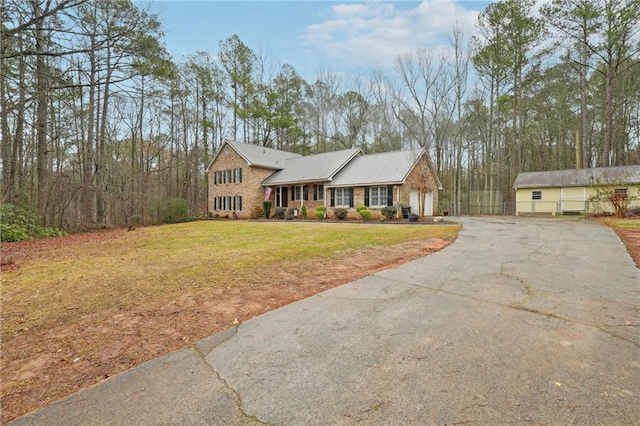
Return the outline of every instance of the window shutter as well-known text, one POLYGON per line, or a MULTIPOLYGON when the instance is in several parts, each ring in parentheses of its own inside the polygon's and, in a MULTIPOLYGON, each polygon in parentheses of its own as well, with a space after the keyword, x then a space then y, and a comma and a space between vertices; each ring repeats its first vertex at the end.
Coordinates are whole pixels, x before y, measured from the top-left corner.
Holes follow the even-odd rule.
POLYGON ((364 205, 368 207, 370 205, 369 196, 369 187, 365 187, 364 190, 364 205))
POLYGON ((306 202, 308 199, 308 187, 306 184, 303 188, 303 198, 306 202))
POLYGON ((387 189, 387 206, 393 206, 393 185, 389 185, 387 189))
POLYGON ((291 195, 291 200, 294 201, 295 199, 296 187, 292 187, 291 190, 292 188, 291 195))
POLYGON ((349 207, 354 207, 354 188, 349 188, 349 207))
POLYGON ((238 169, 239 175, 239 181, 237 182, 241 183, 242 181, 242 168, 240 168, 238 169))
POLYGON ((331 188, 333 189, 330 189, 331 194, 330 201, 330 206, 335 206, 335 188, 331 188))

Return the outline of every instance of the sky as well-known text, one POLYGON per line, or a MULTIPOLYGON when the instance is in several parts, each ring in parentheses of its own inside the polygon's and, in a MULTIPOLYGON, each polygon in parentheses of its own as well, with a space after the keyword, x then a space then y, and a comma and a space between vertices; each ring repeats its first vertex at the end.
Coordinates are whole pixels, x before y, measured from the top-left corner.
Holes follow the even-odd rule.
POLYGON ((235 34, 256 53, 266 57, 272 66, 278 68, 285 63, 291 64, 303 77, 308 78, 321 72, 355 72, 377 66, 384 67, 391 66, 396 56, 420 47, 435 48, 449 45, 447 36, 456 20, 470 35, 474 28, 479 12, 485 9, 489 1, 464 1, 442 0, 406 1, 277 1, 153 0, 152 11, 158 14, 165 30, 165 46, 175 61, 181 61, 185 55, 202 51, 215 55, 219 49, 219 43, 235 34))

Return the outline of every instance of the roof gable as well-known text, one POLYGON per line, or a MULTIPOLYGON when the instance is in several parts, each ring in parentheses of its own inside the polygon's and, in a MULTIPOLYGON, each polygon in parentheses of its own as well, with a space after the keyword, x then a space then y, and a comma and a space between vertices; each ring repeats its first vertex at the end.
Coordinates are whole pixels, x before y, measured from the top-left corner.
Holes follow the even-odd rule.
POLYGON ((526 172, 519 173, 513 185, 513 189, 526 188, 551 187, 583 187, 590 186, 598 182, 602 183, 622 181, 627 183, 634 184, 640 183, 640 165, 632 166, 620 166, 582 169, 558 170, 552 171, 526 172))
POLYGON ((342 186, 346 187, 355 186, 364 186, 378 184, 399 184, 403 183, 415 165, 427 152, 423 149, 413 149, 415 150, 397 151, 365 155, 355 158, 341 171, 336 176, 327 187, 333 187, 342 186))
POLYGON ((274 173, 263 181, 263 185, 275 185, 295 183, 329 181, 350 161, 363 152, 360 148, 349 149, 287 159, 284 168, 274 173))
POLYGON ((274 169, 278 170, 284 168, 287 159, 301 157, 299 154, 274 149, 252 144, 235 141, 225 140, 222 145, 210 163, 207 167, 207 172, 222 151, 225 145, 227 145, 236 151, 249 165, 259 167, 274 169))

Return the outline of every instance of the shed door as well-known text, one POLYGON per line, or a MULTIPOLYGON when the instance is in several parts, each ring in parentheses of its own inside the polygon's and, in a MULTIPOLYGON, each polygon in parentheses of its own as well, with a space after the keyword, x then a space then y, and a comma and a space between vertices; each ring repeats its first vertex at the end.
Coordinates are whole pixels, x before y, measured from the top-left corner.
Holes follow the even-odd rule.
POLYGON ((564 212, 571 211, 582 212, 586 211, 586 187, 573 187, 569 188, 561 188, 561 211, 564 212))

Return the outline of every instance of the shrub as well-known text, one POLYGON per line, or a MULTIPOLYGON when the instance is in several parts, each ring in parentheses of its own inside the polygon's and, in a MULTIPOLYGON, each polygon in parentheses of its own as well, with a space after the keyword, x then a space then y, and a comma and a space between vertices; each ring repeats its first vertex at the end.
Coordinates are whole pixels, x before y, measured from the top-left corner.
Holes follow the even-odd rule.
POLYGON ((283 207, 276 207, 275 209, 275 213, 274 218, 277 219, 285 219, 285 217, 286 209, 283 207))
POLYGON ((327 211, 326 207, 322 206, 318 207, 317 206, 315 214, 317 218, 321 220, 325 218, 326 212, 327 211))
POLYGON ((185 222, 189 220, 189 207, 187 201, 181 198, 163 198, 158 201, 157 204, 158 219, 159 223, 167 224, 185 222))
POLYGON ((391 220, 396 214, 398 209, 394 206, 387 206, 381 209, 381 213, 385 216, 387 220, 391 220))
POLYGON ((292 207, 289 207, 287 211, 286 218, 288 220, 292 220, 294 217, 294 213, 295 215, 296 208, 292 207))
POLYGON ((55 228, 41 226, 39 215, 35 211, 26 209, 10 204, 0 204, 0 240, 4 242, 11 242, 37 238, 41 238, 66 235, 64 232, 55 228))
POLYGON ((370 219, 372 213, 369 209, 365 208, 366 209, 362 209, 358 210, 358 213, 364 221, 366 221, 370 219))
POLYGON ((368 207, 363 205, 360 205, 356 206, 356 210, 359 214, 362 210, 368 210, 368 207))
POLYGON ((270 217, 271 208, 273 203, 271 200, 264 200, 263 203, 264 218, 269 219, 270 217))
POLYGON ((334 214, 337 219, 342 220, 346 218, 347 216, 348 210, 345 208, 335 208, 334 210, 334 214))
POLYGON ((306 206, 303 205, 300 210, 301 216, 304 219, 308 218, 307 217, 307 211, 306 206))

